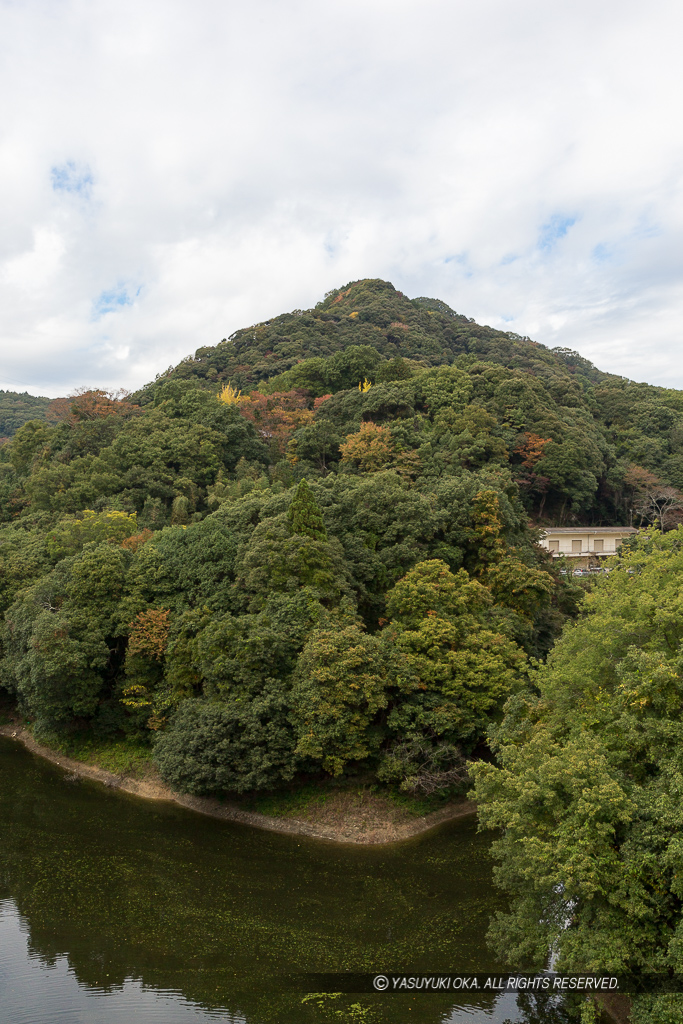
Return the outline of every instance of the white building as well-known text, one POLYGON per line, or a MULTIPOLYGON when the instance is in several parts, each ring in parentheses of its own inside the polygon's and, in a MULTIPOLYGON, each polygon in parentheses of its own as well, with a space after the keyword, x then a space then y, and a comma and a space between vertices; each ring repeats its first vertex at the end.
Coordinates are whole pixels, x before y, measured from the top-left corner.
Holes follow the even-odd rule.
POLYGON ((602 558, 615 554, 624 539, 637 533, 634 527, 575 527, 569 528, 547 527, 540 541, 540 545, 551 552, 554 557, 564 556, 571 559, 581 559, 582 563, 589 564, 594 560, 598 561, 602 558))

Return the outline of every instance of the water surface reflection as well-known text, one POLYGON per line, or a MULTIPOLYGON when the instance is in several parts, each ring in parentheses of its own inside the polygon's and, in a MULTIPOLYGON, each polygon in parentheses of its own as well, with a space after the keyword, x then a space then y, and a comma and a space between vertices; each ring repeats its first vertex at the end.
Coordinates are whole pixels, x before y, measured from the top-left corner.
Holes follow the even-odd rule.
POLYGON ((352 1021, 350 1002, 369 1008, 368 1021, 426 1024, 502 1024, 506 1020, 528 1024, 564 1024, 566 1013, 548 1002, 489 996, 456 1002, 453 995, 355 997, 315 1006, 285 984, 288 973, 304 971, 373 971, 403 969, 472 972, 498 969, 483 941, 488 916, 501 901, 491 883, 488 838, 477 834, 474 819, 464 819, 406 843, 380 848, 348 847, 265 832, 201 817, 171 804, 150 804, 88 782, 67 784, 61 770, 33 756, 12 741, 0 740, 0 994, 3 1024, 131 1024, 187 1024, 213 1020, 267 1024, 352 1021))

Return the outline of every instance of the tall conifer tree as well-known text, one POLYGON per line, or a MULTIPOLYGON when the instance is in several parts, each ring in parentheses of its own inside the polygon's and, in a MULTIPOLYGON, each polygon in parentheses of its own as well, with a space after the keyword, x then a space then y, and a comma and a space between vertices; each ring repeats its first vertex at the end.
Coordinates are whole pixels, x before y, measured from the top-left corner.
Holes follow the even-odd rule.
POLYGON ((321 510, 316 501, 305 479, 302 479, 297 489, 296 493, 288 511, 288 517, 293 534, 305 535, 313 539, 324 541, 328 539, 321 510))

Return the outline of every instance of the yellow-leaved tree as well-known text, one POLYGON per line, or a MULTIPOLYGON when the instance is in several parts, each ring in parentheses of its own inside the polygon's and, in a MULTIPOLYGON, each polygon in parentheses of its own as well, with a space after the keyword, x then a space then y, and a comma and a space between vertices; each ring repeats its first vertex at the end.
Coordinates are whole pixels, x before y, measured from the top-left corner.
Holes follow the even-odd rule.
POLYGON ((363 471, 372 472, 386 468, 392 465, 394 461, 394 448, 390 428, 369 421, 361 424, 360 429, 357 433, 349 435, 339 447, 341 455, 341 462, 354 465, 363 471))

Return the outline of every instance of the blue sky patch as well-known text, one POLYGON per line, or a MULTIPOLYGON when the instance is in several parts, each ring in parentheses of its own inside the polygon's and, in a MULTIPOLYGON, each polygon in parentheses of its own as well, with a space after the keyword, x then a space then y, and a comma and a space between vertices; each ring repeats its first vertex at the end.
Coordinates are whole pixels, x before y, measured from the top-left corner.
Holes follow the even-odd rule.
POLYGON ((92 173, 87 165, 80 165, 73 161, 68 161, 61 165, 56 165, 51 168, 51 179, 53 191, 60 191, 88 197, 93 183, 92 173))
POLYGON ((593 260, 599 263, 606 263, 612 261, 613 257, 612 250, 607 245, 600 243, 594 247, 591 253, 593 260))
POLYGON ((473 272, 469 266, 469 251, 464 251, 460 253, 450 255, 444 258, 443 263, 446 264, 454 263, 459 265, 463 268, 461 275, 464 278, 469 278, 473 276, 473 272))
POLYGON ((578 218, 558 214, 554 214, 547 223, 542 226, 539 235, 538 244, 538 248, 546 250, 552 249, 557 242, 567 235, 569 230, 576 222, 578 218))
POLYGON ((138 288, 134 295, 129 294, 125 286, 119 286, 112 289, 103 291, 94 302, 94 319, 98 319, 108 313, 119 311, 120 309, 131 305, 142 289, 138 288))

